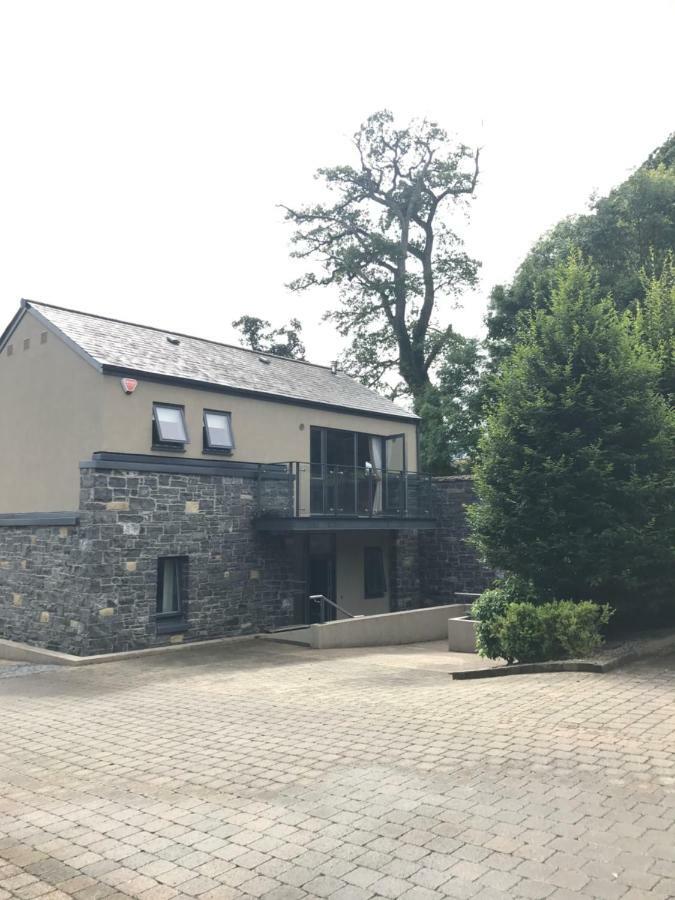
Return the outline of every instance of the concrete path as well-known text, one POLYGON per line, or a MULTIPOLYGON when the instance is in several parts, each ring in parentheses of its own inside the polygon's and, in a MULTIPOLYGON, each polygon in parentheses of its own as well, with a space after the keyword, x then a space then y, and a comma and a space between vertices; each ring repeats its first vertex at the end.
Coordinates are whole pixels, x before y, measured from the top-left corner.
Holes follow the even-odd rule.
POLYGON ((318 652, 258 640, 229 646, 79 669, 56 668, 0 679, 0 898, 143 898, 149 900, 236 898, 366 900, 373 897, 436 900, 446 897, 663 898, 675 896, 675 658, 651 660, 608 675, 548 675, 469 682, 450 681, 451 656, 433 645, 318 652))

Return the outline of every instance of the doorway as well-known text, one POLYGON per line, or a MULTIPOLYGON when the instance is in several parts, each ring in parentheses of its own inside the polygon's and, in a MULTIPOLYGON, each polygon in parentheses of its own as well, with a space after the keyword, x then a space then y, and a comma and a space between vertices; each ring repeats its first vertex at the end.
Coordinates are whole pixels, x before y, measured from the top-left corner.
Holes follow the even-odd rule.
MULTIPOLYGON (((334 602, 336 598, 336 548, 335 535, 322 534, 308 535, 307 562, 307 601, 305 621, 309 624, 320 623, 320 608, 318 604, 309 600, 309 596, 321 594, 334 602)), ((335 618, 335 610, 326 603, 325 614, 325 621, 329 621, 335 618)))

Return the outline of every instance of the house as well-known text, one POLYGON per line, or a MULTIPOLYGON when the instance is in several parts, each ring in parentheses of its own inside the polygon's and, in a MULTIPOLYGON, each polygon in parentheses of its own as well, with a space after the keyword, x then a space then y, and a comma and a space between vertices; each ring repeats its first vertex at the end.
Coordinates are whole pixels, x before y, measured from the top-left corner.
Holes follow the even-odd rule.
POLYGON ((0 338, 0 402, 3 438, 0 454, 0 636, 77 653, 103 652, 315 622, 321 608, 309 597, 323 594, 336 605, 324 605, 323 615, 370 614, 421 605, 420 540, 424 532, 443 534, 435 515, 433 480, 417 471, 419 420, 413 413, 390 402, 336 369, 26 300, 0 338))

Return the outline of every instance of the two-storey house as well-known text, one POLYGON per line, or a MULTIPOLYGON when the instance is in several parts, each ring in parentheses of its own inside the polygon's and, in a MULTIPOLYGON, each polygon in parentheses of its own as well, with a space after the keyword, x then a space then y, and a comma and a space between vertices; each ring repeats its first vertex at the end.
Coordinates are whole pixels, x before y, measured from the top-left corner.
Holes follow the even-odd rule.
POLYGON ((315 621, 319 610, 309 597, 322 594, 350 614, 369 614, 417 604, 414 566, 405 549, 421 531, 434 528, 430 478, 418 473, 418 418, 336 369, 25 300, 0 339, 0 636, 82 653, 147 646, 172 640, 204 638, 315 621))

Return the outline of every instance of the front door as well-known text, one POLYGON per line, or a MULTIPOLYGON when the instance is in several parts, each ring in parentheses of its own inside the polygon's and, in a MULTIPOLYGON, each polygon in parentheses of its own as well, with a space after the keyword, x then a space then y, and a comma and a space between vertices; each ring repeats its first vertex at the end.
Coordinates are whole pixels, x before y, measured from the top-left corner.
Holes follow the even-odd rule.
MULTIPOLYGON (((311 624, 321 622, 321 612, 319 604, 308 600, 310 595, 322 595, 335 602, 336 595, 335 586, 335 548, 334 535, 309 535, 307 593, 307 613, 306 622, 311 624)), ((325 622, 335 618, 335 609, 325 603, 325 622)))

